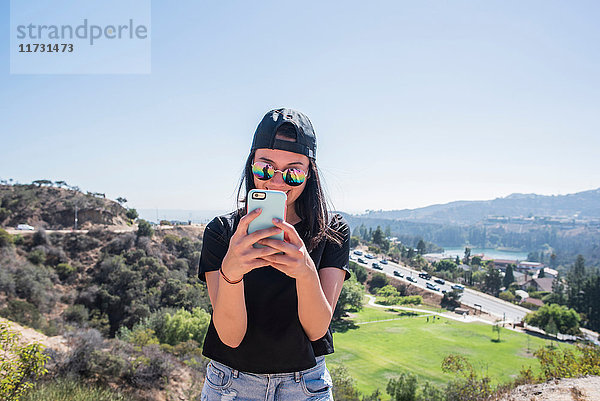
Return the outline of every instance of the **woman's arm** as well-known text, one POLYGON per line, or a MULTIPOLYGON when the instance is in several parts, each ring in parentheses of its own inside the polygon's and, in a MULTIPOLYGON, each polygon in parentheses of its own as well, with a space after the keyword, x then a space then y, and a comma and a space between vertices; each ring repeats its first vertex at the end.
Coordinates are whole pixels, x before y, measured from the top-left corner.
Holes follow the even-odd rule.
POLYGON ((247 324, 247 316, 245 302, 243 281, 236 284, 231 284, 226 282, 221 275, 219 271, 206 272, 206 279, 209 295, 213 309, 213 322, 220 338, 223 343, 230 347, 235 348, 241 343, 246 332, 247 324))
POLYGON ((305 279, 296 279, 296 285, 298 297, 298 312, 300 321, 309 339, 313 341, 320 339, 327 333, 337 301, 341 292, 346 272, 341 269, 333 267, 321 268, 319 271, 309 275, 305 279))
POLYGON ((227 282, 219 271, 206 272, 206 279, 210 298, 213 309, 213 323, 220 339, 225 345, 234 348, 238 347, 244 338, 247 327, 247 315, 244 292, 243 276, 251 270, 269 264, 263 258, 279 251, 271 248, 254 248, 253 244, 260 240, 281 232, 279 228, 275 227, 259 230, 251 234, 247 234, 248 224, 262 212, 259 208, 242 217, 235 232, 230 240, 227 252, 221 264, 221 270, 230 281, 240 281, 235 284, 227 282))

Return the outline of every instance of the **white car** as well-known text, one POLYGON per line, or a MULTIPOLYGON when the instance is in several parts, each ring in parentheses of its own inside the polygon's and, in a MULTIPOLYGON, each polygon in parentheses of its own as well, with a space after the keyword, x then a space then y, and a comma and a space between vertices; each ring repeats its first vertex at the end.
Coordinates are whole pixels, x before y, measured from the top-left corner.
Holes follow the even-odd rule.
POLYGON ((31 231, 35 229, 33 226, 26 224, 20 224, 17 226, 17 230, 29 230, 31 231))

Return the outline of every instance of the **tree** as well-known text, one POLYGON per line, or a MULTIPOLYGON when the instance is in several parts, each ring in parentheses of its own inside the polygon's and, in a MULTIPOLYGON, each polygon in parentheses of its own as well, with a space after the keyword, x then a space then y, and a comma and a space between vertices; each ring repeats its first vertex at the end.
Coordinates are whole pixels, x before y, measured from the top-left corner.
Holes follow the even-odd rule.
POLYGON ((0 353, 3 357, 0 360, 0 399, 8 401, 18 401, 33 385, 32 380, 35 380, 44 375, 49 371, 44 367, 50 356, 43 353, 45 346, 37 342, 33 342, 28 344, 23 344, 22 339, 20 334, 12 330, 11 325, 0 321, 0 353))
POLYGON ((489 293, 495 296, 498 296, 499 292, 502 282, 499 271, 492 265, 490 267, 489 265, 485 274, 484 285, 484 289, 489 293))
POLYGON ((365 268, 357 263, 352 261, 351 260, 349 264, 351 270, 356 276, 356 280, 361 283, 363 283, 366 281, 368 274, 365 268))
POLYGON ((150 223, 145 220, 141 219, 138 224, 137 237, 152 237, 154 233, 154 231, 151 226, 150 223))
POLYGON ((456 255, 455 262, 456 265, 460 265, 460 259, 458 255, 456 255))
POLYGON ((354 276, 344 282, 333 315, 332 320, 336 321, 342 318, 348 310, 353 310, 357 311, 362 309, 363 305, 364 286, 358 282, 354 276))
POLYGON ((12 235, 8 233, 8 232, 1 228, 0 229, 0 248, 12 246, 13 242, 12 235))
POLYGON ((421 239, 420 239, 417 244, 417 251, 419 255, 422 255, 426 253, 426 246, 425 242, 421 239))
POLYGON ((394 379, 395 378, 390 379, 388 383, 386 388, 386 392, 391 396, 391 400, 396 401, 416 401, 417 387, 417 378, 414 374, 408 373, 402 373, 398 378, 394 379))
POLYGON ((551 316, 549 320, 544 329, 545 333, 549 335, 557 337, 556 336, 558 332, 558 329, 555 322, 554 321, 553 317, 551 316))
POLYGON ((384 239, 384 235, 382 230, 380 226, 377 226, 377 229, 373 232, 372 237, 372 242, 378 245, 383 245, 384 239))
POLYGON ((581 319, 579 315, 575 310, 556 304, 552 304, 548 305, 544 305, 535 312, 529 313, 525 316, 524 321, 529 324, 541 328, 546 328, 552 319, 559 333, 575 335, 579 335, 579 324, 581 319))
POLYGON ((456 270, 457 266, 453 261, 445 260, 440 260, 436 265, 436 270, 439 271, 449 271, 451 272, 456 270))
POLYGON ((479 256, 473 256, 471 260, 471 265, 480 266, 482 261, 481 257, 479 256))
POLYGON ((493 342, 500 342, 500 335, 501 327, 499 321, 496 321, 492 328, 494 332, 496 332, 498 336, 497 339, 493 342))
POLYGON ((453 290, 445 293, 441 301, 441 306, 448 309, 454 309, 460 307, 460 299, 462 295, 462 293, 457 291, 458 290, 453 290))
POLYGON ((465 249, 463 261, 465 264, 469 265, 470 261, 471 252, 471 248, 467 247, 465 249))
POLYGON ((510 284, 514 282, 515 281, 513 271, 513 264, 509 264, 506 269, 505 275, 502 281, 503 286, 507 289, 509 288, 510 284))
POLYGON ((376 291, 380 288, 385 286, 389 284, 389 280, 387 276, 383 273, 376 273, 374 274, 373 274, 369 283, 370 290, 372 293, 376 293, 376 291))
POLYGON ((136 210, 137 209, 131 208, 129 209, 127 209, 126 216, 128 218, 132 220, 135 220, 137 217, 138 219, 138 214, 136 210))
POLYGON ((538 278, 544 278, 545 276, 544 268, 541 268, 538 274, 538 278))
POLYGON ((344 365, 339 365, 331 368, 330 372, 333 384, 333 395, 335 400, 348 401, 360 401, 359 392, 356 388, 355 382, 344 365))
POLYGON ((127 203, 127 199, 123 197, 118 197, 117 199, 116 197, 116 200, 119 204, 124 205, 122 204, 127 203))

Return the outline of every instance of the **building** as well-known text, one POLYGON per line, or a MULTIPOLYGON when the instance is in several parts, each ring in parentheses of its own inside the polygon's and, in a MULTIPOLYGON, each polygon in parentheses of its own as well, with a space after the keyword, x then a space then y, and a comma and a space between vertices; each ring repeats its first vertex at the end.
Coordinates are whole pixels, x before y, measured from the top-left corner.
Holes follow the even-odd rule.
POLYGON ((536 288, 536 291, 543 291, 552 292, 552 285, 555 278, 549 277, 544 278, 534 278, 527 281, 521 285, 521 289, 526 290, 530 287, 536 288))

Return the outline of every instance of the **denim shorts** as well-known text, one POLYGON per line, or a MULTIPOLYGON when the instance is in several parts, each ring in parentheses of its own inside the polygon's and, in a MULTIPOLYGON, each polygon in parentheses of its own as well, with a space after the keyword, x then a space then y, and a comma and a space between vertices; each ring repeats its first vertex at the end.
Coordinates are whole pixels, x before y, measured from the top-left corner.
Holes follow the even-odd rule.
POLYGON ((331 376, 326 366, 324 355, 316 358, 317 364, 313 367, 299 372, 266 374, 249 373, 236 370, 218 362, 211 360, 208 365, 204 384, 201 396, 201 401, 294 401, 333 401, 331 376))

